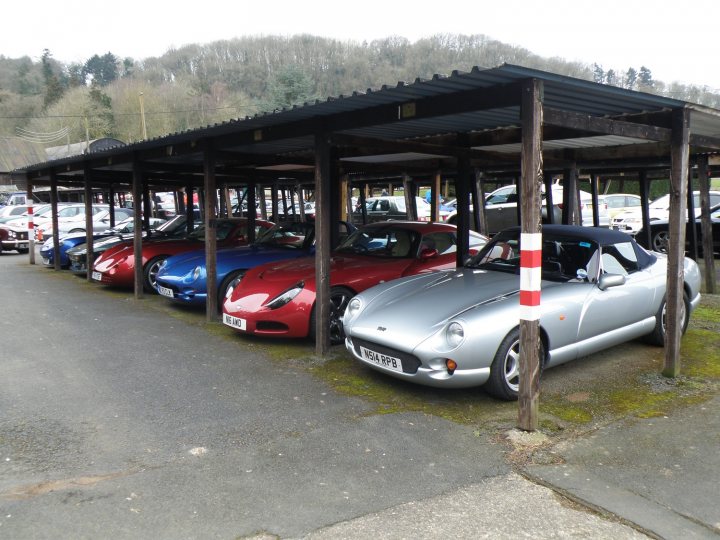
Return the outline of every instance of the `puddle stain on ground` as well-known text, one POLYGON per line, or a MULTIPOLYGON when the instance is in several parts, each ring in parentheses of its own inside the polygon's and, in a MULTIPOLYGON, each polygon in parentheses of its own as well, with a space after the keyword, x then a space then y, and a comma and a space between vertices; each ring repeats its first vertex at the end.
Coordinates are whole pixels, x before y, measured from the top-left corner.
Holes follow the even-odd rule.
POLYGON ((124 471, 105 475, 85 476, 74 478, 44 482, 14 488, 0 495, 3 499, 19 500, 28 499, 53 492, 71 489, 85 488, 92 487, 101 482, 131 475, 140 471, 135 470, 131 471, 124 471))

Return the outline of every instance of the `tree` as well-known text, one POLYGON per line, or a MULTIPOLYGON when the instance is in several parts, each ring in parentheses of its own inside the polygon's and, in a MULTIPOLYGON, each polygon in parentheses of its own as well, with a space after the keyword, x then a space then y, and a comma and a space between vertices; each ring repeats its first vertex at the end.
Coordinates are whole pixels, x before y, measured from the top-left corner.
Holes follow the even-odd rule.
POLYGON ((287 108, 304 103, 311 100, 313 84, 309 77, 297 66, 291 65, 283 68, 272 78, 268 85, 268 93, 266 104, 268 110, 273 110, 287 108))
POLYGON ((649 91, 653 89, 654 83, 652 77, 651 70, 645 66, 641 66, 638 76, 638 85, 639 89, 645 91, 649 91))
POLYGON ((634 89, 637 84, 638 73, 634 68, 630 67, 626 72, 625 81, 625 87, 629 89, 634 89))
POLYGON ((52 62, 52 55, 48 49, 44 49, 41 60, 42 64, 42 70, 45 86, 44 108, 47 109, 55 103, 60 100, 64 92, 59 76, 55 73, 52 62))
POLYGON ((608 85, 612 85, 617 86, 618 81, 616 72, 612 69, 609 69, 606 73, 605 78, 606 76, 606 82, 608 85))
POLYGON ((597 83, 605 83, 605 72, 601 65, 595 63, 592 68, 593 74, 593 81, 597 83))
POLYGON ((83 73, 86 80, 91 77, 92 83, 102 86, 107 86, 118 78, 118 59, 111 53, 109 52, 101 57, 96 54, 87 60, 84 66, 83 73))

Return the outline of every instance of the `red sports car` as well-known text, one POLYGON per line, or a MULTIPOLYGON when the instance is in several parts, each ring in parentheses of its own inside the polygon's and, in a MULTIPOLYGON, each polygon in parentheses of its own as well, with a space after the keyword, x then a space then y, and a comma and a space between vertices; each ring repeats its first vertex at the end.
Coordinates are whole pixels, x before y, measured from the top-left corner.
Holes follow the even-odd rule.
MULTIPOLYGON (((349 300, 356 294, 379 283, 404 276, 456 267, 456 226, 443 223, 390 221, 370 224, 360 228, 347 238, 332 254, 330 280, 331 321, 330 336, 333 343, 341 342, 344 337, 340 319, 349 300)), ((309 257, 290 261, 264 264, 250 270, 229 289, 223 304, 223 323, 245 333, 283 337, 314 337, 315 273, 315 258, 309 257)), ((470 232, 470 249, 474 254, 487 242, 487 238, 475 232, 470 232)))
MULTIPOLYGON (((155 285, 155 277, 160 266, 170 256, 189 251, 200 249, 204 246, 205 228, 200 226, 183 238, 177 239, 162 239, 143 242, 142 247, 143 281, 145 292, 156 292, 155 285)), ((91 278, 104 284, 116 286, 133 286, 134 280, 134 247, 132 242, 124 242, 102 253, 94 263, 91 278)), ((244 245, 248 244, 247 231, 247 218, 222 218, 216 220, 217 238, 217 245, 219 249, 244 245)), ((256 235, 260 230, 269 228, 274 224, 261 220, 256 220, 256 235)))

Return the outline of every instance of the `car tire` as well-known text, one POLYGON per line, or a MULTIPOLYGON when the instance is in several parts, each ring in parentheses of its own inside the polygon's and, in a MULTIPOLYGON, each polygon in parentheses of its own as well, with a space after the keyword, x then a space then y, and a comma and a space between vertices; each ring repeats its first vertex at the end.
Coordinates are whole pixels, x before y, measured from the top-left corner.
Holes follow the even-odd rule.
MULTIPOLYGON (((491 366, 490 376, 485 386, 488 393, 497 398, 507 401, 513 401, 518 399, 520 372, 520 329, 516 326, 502 341, 496 353, 491 366)), ((542 370, 545 359, 545 350, 543 342, 539 339, 539 355, 540 369, 542 370)))
POLYGON ((228 288, 229 288, 233 281, 239 277, 241 277, 245 274, 246 270, 236 270, 229 273, 223 280, 220 285, 218 289, 218 308, 220 312, 222 312, 222 308, 228 288))
POLYGON ((654 251, 663 253, 667 253, 667 249, 669 237, 669 231, 663 229, 653 233, 651 241, 652 249, 654 251))
MULTIPOLYGON (((350 300, 355 294, 353 291, 345 287, 338 286, 330 288, 330 301, 331 305, 330 322, 330 342, 334 345, 344 343, 345 335, 342 325, 341 319, 350 300)), ((316 306, 313 304, 310 320, 310 326, 308 336, 313 342, 316 338, 315 324, 316 310, 316 306)))
POLYGON ((159 268, 168 256, 166 255, 161 255, 153 258, 144 266, 143 273, 143 287, 145 292, 157 294, 156 283, 156 278, 159 268))
MULTIPOLYGON (((666 296, 664 296, 655 317, 656 321, 655 326, 652 332, 646 336, 645 341, 656 346, 664 346, 666 333, 665 328, 666 296)), ((681 332, 682 336, 685 332, 689 322, 690 303, 687 294, 683 293, 683 320, 681 332)))

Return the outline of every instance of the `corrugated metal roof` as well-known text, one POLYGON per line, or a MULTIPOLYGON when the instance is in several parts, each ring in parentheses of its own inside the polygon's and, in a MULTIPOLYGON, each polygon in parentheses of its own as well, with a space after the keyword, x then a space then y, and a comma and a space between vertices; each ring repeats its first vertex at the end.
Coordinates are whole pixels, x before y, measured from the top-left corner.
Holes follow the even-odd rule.
MULTIPOLYGON (((469 72, 454 72, 448 76, 436 75, 426 80, 417 79, 410 84, 400 82, 394 86, 386 86, 306 104, 285 110, 232 120, 205 127, 172 134, 100 152, 109 155, 208 138, 241 132, 245 132, 362 110, 381 105, 401 104, 424 98, 512 83, 533 77, 544 82, 543 104, 547 107, 600 117, 630 115, 639 113, 660 111, 688 106, 685 102, 661 96, 624 89, 514 65, 505 64, 498 67, 487 69, 474 68, 469 72)), ((518 105, 430 118, 412 119, 347 130, 342 133, 365 137, 392 139, 408 139, 453 133, 462 133, 516 126, 520 125, 520 111, 518 105)), ((280 140, 264 141, 238 146, 232 149, 259 154, 280 155, 312 149, 314 142, 313 134, 298 134, 292 137, 280 140)), ((574 148, 645 142, 621 137, 593 137, 546 143, 545 147, 574 148)), ((720 111, 702 110, 698 105, 692 116, 699 126, 692 132, 718 135, 720 131, 720 111)), ((41 169, 44 163, 23 170, 41 169)), ((61 159, 58 163, 72 162, 74 159, 61 159)))

